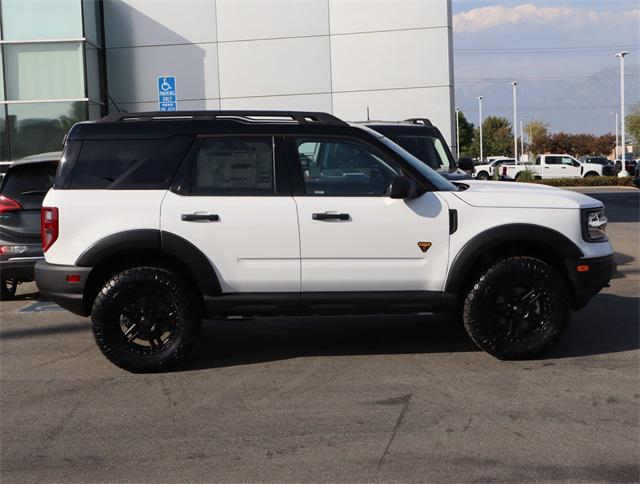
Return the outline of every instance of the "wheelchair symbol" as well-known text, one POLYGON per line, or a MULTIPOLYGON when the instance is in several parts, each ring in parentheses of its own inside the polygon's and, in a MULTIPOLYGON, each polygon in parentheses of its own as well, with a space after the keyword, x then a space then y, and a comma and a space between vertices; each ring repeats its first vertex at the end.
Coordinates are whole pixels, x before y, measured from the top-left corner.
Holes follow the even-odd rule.
POLYGON ((163 82, 161 84, 161 90, 163 91, 167 91, 172 89, 172 88, 171 84, 167 82, 166 78, 163 78, 163 82))

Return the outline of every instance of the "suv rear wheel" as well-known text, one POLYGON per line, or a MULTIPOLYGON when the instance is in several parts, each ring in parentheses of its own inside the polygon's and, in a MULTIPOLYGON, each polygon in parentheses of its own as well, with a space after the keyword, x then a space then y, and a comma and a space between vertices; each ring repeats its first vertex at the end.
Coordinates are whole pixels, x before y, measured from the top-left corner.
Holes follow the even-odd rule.
POLYGON ((201 322, 197 299, 190 287, 171 272, 163 269, 151 267, 139 267, 126 270, 112 277, 100 290, 95 300, 92 311, 93 334, 100 350, 115 365, 132 372, 150 372, 161 371, 173 368, 187 356, 195 344, 201 322))
POLYGON ((562 278, 553 267, 543 261, 530 257, 512 257, 495 262, 475 280, 464 301, 463 320, 466 329, 472 340, 483 350, 500 359, 524 359, 536 356, 553 346, 559 340, 567 326, 570 317, 569 294, 562 278))

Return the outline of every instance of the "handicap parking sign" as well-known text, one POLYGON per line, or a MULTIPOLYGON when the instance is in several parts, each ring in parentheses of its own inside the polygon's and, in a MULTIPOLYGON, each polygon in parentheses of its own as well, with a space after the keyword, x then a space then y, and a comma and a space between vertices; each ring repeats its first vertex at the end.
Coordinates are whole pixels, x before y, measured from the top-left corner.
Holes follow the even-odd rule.
POLYGON ((159 111, 177 111, 176 79, 175 76, 162 76, 157 79, 158 85, 158 93, 159 111))

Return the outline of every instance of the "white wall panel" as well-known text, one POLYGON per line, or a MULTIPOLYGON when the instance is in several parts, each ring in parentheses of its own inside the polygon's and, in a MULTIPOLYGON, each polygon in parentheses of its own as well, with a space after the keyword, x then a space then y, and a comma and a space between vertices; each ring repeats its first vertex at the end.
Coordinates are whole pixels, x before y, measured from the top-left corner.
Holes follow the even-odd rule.
POLYGON ((152 47, 138 47, 107 50, 107 61, 108 83, 110 94, 118 102, 136 102, 157 101, 157 77, 164 75, 176 75, 177 100, 219 98, 216 44, 194 44, 190 45, 152 47))
POLYGON ((270 97, 236 98, 221 100, 221 109, 242 109, 250 110, 254 109, 277 110, 301 110, 331 112, 332 108, 331 94, 319 94, 317 95, 280 96, 270 97))
MULTIPOLYGON (((178 101, 178 110, 216 110, 220 109, 220 103, 219 99, 200 99, 202 100, 186 101, 178 101)), ((119 107, 129 112, 150 111, 158 111, 158 103, 157 102, 147 102, 125 103, 119 104, 119 107)))
POLYGON ((331 24, 331 33, 335 34, 374 31, 381 30, 391 30, 440 26, 448 26, 447 0, 329 0, 331 24))
POLYGON ((448 65, 449 57, 447 28, 441 29, 387 32, 383 33, 331 36, 331 50, 333 85, 334 91, 392 88, 401 87, 418 87, 449 84, 449 72, 448 65))
POLYGON ((215 0, 106 0, 104 4, 105 28, 105 42, 107 48, 112 47, 214 42, 216 38, 215 0))
POLYGON ((330 92, 329 37, 314 37, 308 38, 269 40, 224 43, 219 44, 220 83, 221 98, 238 97, 330 92))
POLYGON ((280 37, 327 35, 329 31, 328 5, 327 0, 217 0, 216 8, 218 21, 218 39, 222 41, 258 39, 280 37))
POLYGON ((441 131, 446 140, 451 140, 450 87, 441 87, 439 88, 409 89, 359 92, 355 93, 334 93, 333 98, 334 115, 346 120, 355 121, 366 120, 366 107, 370 107, 370 118, 374 120, 401 120, 414 117, 420 117, 429 118, 441 131))

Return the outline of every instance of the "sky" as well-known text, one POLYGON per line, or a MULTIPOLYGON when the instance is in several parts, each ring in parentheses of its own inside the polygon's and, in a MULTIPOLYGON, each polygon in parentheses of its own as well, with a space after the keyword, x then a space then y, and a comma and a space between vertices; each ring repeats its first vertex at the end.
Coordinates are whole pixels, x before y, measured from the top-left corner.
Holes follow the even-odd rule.
POLYGON ((625 59, 625 92, 627 108, 640 100, 640 0, 544 0, 532 2, 513 0, 453 0, 454 52, 456 104, 471 122, 478 123, 477 96, 483 95, 483 114, 504 116, 513 121, 512 80, 518 81, 518 118, 526 124, 531 118, 549 122, 551 131, 602 133, 613 132, 615 128, 614 112, 620 112, 620 61, 614 55, 623 49, 631 52, 625 59))

